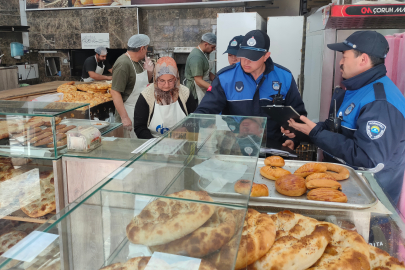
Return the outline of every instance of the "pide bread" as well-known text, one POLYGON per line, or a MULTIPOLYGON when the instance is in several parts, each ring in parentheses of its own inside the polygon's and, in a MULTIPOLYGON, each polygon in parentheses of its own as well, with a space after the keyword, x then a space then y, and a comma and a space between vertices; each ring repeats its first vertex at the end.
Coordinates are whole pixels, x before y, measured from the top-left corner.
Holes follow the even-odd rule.
POLYGON ((370 245, 367 247, 369 248, 370 258, 371 269, 376 269, 376 270, 380 269, 382 270, 386 269, 399 270, 404 270, 405 268, 404 263, 393 257, 392 257, 386 252, 380 249, 370 245))
POLYGON ((254 262, 266 254, 273 244, 275 238, 276 230, 274 223, 269 215, 260 213, 257 211, 249 208, 245 218, 241 239, 240 238, 239 250, 237 245, 238 237, 237 235, 218 252, 206 258, 211 262, 219 269, 230 269, 228 265, 231 265, 236 252, 237 252, 237 257, 235 265, 235 270, 246 268, 246 266, 254 262))
POLYGON ((275 183, 276 190, 281 194, 288 196, 300 196, 304 194, 307 190, 305 183, 305 179, 304 178, 297 175, 291 174, 287 175, 285 175, 277 179, 275 183))
POLYGON ((221 248, 224 244, 228 243, 235 233, 236 223, 232 210, 222 207, 217 207, 216 211, 206 223, 190 234, 164 245, 154 246, 150 247, 152 251, 156 251, 192 257, 200 258, 221 248))
POLYGON ((55 210, 56 209, 55 196, 54 178, 53 171, 46 171, 40 173, 40 179, 39 183, 40 187, 40 196, 32 191, 25 193, 20 199, 20 206, 22 211, 30 217, 37 218, 45 215, 55 210))
POLYGON ((282 176, 291 174, 292 173, 282 168, 277 167, 265 166, 260 169, 260 174, 264 177, 271 180, 276 180, 282 176))
POLYGON ((315 173, 310 175, 305 178, 306 182, 307 182, 311 180, 327 179, 328 180, 336 180, 333 176, 326 173, 315 173))
POLYGON ((126 228, 126 233, 129 240, 135 244, 141 244, 149 246, 162 245, 181 238, 191 233, 200 227, 214 214, 215 206, 208 204, 173 199, 176 198, 212 202, 212 198, 204 191, 198 191, 183 190, 166 196, 169 198, 161 198, 154 201, 149 204, 143 209, 139 215, 135 216, 126 228))
POLYGON ((279 156, 269 156, 271 157, 267 157, 264 161, 264 163, 266 166, 283 167, 285 164, 285 162, 283 158, 279 156))
POLYGON ((306 182, 306 187, 311 190, 311 189, 322 188, 330 188, 338 190, 341 190, 342 188, 341 184, 335 180, 323 179, 315 179, 306 182))
POLYGON ((0 236, 0 255, 1 255, 15 245, 25 237, 28 235, 24 232, 18 231, 11 231, 0 236))
POLYGON ((322 173, 326 172, 327 168, 323 164, 319 163, 306 163, 295 171, 294 174, 302 177, 306 177, 311 174, 316 173, 322 173))

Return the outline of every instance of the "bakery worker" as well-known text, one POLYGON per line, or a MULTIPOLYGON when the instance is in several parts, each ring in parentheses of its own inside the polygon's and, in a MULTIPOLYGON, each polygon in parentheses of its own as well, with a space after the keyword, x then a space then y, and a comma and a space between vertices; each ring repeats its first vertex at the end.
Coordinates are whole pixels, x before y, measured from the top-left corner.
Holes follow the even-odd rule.
POLYGON ((96 55, 88 57, 85 61, 83 65, 82 74, 82 79, 84 82, 88 82, 106 80, 111 80, 113 77, 109 76, 102 75, 107 71, 112 74, 112 68, 110 64, 106 59, 107 55, 107 48, 103 47, 98 47, 95 49, 96 55))
POLYGON ((152 79, 154 66, 151 60, 146 56, 148 46, 150 42, 149 37, 143 34, 138 34, 131 37, 128 41, 128 45, 127 52, 119 57, 116 61, 113 67, 113 71, 111 93, 116 110, 115 117, 116 122, 122 122, 125 132, 125 137, 137 138, 133 130, 133 120, 136 103, 140 94, 147 86, 152 79))
MULTIPOLYGON (((247 116, 256 116, 267 117, 266 113, 262 111, 261 106, 273 105, 273 97, 278 93, 277 88, 282 96, 282 103, 286 106, 291 106, 298 112, 303 115, 307 114, 302 100, 291 72, 287 69, 279 65, 274 63, 270 57, 270 39, 266 33, 260 30, 252 30, 243 39, 240 49, 238 50, 237 57, 241 58, 241 62, 224 68, 220 70, 195 113, 212 114, 234 115, 247 116)), ((291 139, 282 135, 280 127, 275 121, 267 118, 267 147, 275 140, 278 144, 284 143, 284 146, 292 148, 298 146, 299 142, 295 138, 291 139)))
POLYGON ((226 52, 228 55, 228 61, 230 65, 236 64, 236 63, 240 62, 240 58, 239 58, 236 56, 239 49, 243 40, 244 36, 240 35, 241 36, 237 36, 233 37, 229 43, 227 50, 223 53, 225 54, 226 52))
POLYGON ((215 75, 210 72, 214 65, 214 61, 209 61, 209 54, 216 49, 216 35, 212 33, 206 33, 202 36, 200 44, 192 50, 187 59, 185 69, 185 79, 184 84, 190 91, 196 100, 200 103, 210 85, 211 81, 214 81, 215 75))
POLYGON ((403 182, 405 163, 405 99, 398 88, 386 75, 387 71, 384 62, 389 49, 388 43, 384 36, 374 31, 357 31, 348 37, 343 43, 329 44, 328 47, 332 50, 344 53, 340 65, 343 79, 342 83, 346 89, 336 88, 332 98, 330 113, 334 114, 335 102, 337 115, 341 120, 341 128, 334 133, 329 121, 314 123, 304 116, 300 119, 306 124, 299 124, 294 121, 289 121, 291 126, 308 135, 314 144, 323 149, 325 162, 340 162, 356 168, 365 169, 372 169, 378 182, 391 201, 396 205, 399 199, 403 182))

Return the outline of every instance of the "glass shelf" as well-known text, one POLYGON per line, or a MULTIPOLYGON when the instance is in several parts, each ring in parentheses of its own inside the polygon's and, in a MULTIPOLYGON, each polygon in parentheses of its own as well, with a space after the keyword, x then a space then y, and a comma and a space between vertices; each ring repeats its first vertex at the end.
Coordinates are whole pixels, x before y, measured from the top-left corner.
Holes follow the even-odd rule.
POLYGON ((75 110, 82 108, 88 107, 90 105, 87 103, 59 103, 47 102, 34 102, 18 101, 14 101, 0 100, 0 115, 7 115, 30 116, 42 116, 47 117, 56 116, 75 110))

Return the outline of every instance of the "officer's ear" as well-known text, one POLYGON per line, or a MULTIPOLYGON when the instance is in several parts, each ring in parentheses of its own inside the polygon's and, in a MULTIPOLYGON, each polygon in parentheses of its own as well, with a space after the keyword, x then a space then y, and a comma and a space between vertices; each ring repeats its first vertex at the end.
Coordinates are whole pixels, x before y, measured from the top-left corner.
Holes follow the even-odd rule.
POLYGON ((264 61, 268 61, 266 60, 270 57, 271 53, 272 52, 267 52, 264 56, 264 61))

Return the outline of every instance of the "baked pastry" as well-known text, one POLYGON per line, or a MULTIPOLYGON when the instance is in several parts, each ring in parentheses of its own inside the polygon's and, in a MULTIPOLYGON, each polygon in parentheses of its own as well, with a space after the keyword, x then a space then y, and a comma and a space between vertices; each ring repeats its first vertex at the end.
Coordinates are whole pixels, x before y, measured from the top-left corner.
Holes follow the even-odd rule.
POLYGON ((311 200, 322 201, 335 202, 339 202, 346 203, 348 200, 345 194, 342 192, 335 189, 327 188, 318 188, 312 190, 308 192, 307 197, 307 199, 311 200))
POLYGON ((279 156, 269 156, 271 157, 267 157, 264 161, 264 163, 266 166, 283 167, 285 164, 285 162, 283 158, 279 156))
POLYGON ((306 163, 295 171, 294 174, 302 177, 306 177, 311 174, 316 173, 321 173, 326 172, 327 168, 323 164, 319 163, 306 163))
MULTIPOLYGON (((64 139, 57 141, 57 145, 55 146, 59 147, 67 145, 67 137, 64 138, 64 139)), ((54 147, 54 143, 51 143, 45 146, 48 148, 52 148, 54 147)))
POLYGON ((377 269, 375 270, 382 269, 391 269, 396 270, 405 269, 404 263, 393 257, 392 257, 386 252, 380 249, 370 245, 369 246, 370 259, 371 269, 377 269))
POLYGON ((63 84, 64 85, 60 85, 57 89, 57 92, 62 93, 67 93, 77 91, 77 90, 76 86, 63 84))
MULTIPOLYGON (((53 141, 53 135, 52 135, 48 137, 40 140, 35 143, 34 144, 35 147, 40 146, 46 145, 52 143, 53 141)), ((59 141, 67 137, 66 134, 62 133, 58 133, 60 134, 56 134, 56 141, 59 141)))
POLYGON ((270 269, 285 270, 302 270, 306 269, 315 263, 323 254, 326 247, 331 242, 331 238, 327 225, 316 225, 316 227, 311 227, 313 231, 311 234, 298 238, 296 238, 290 235, 281 237, 275 242, 270 250, 262 257, 247 268, 249 270, 266 270, 270 269))
POLYGON ((46 171, 40 173, 40 191, 41 193, 39 199, 37 194, 32 190, 27 192, 20 199, 20 206, 22 211, 30 217, 35 218, 40 217, 52 212, 56 209, 55 196, 54 178, 53 171, 46 171))
POLYGON ((307 189, 305 183, 305 179, 299 176, 292 174, 288 175, 286 175, 281 177, 276 180, 275 186, 277 191, 281 194, 288 196, 299 196, 303 195, 306 191, 307 189))
POLYGON ((69 125, 71 126, 68 126, 62 129, 58 130, 57 134, 58 133, 66 133, 66 132, 75 128, 77 127, 73 125, 69 125))
POLYGON ((325 173, 315 173, 310 175, 305 178, 306 182, 310 181, 311 180, 336 180, 332 175, 325 173))
POLYGON ((362 237, 355 231, 344 230, 332 223, 322 222, 321 224, 327 225, 332 239, 331 243, 329 244, 321 258, 309 269, 314 270, 340 269, 349 270, 384 269, 385 268, 371 268, 370 265, 370 259, 369 246, 362 237))
POLYGON ((236 223, 232 210, 222 207, 217 207, 215 212, 205 224, 190 234, 176 240, 163 245, 149 247, 155 252, 155 251, 192 257, 199 258, 203 257, 221 248, 224 244, 228 243, 235 233, 236 223))
POLYGON ((265 184, 261 184, 253 183, 252 185, 252 181, 248 180, 238 180, 235 184, 234 186, 235 192, 240 193, 238 194, 248 195, 250 190, 251 184, 252 186, 250 194, 251 197, 256 197, 269 196, 269 193, 268 188, 265 184))
POLYGON ((218 252, 213 254, 206 259, 211 262, 219 269, 231 269, 230 267, 233 263, 235 252, 237 252, 237 257, 235 265, 235 270, 246 268, 246 266, 256 261, 269 251, 273 244, 276 233, 276 228, 274 223, 270 216, 266 214, 262 214, 255 210, 249 208, 246 214, 241 239, 240 238, 239 251, 237 244, 239 236, 237 235, 218 252))
POLYGON ((327 169, 326 173, 334 177, 338 181, 347 179, 350 177, 350 173, 348 169, 340 165, 331 163, 323 163, 323 165, 325 165, 327 169))
POLYGON ((260 174, 264 177, 271 180, 276 180, 282 176, 291 174, 292 173, 284 169, 277 167, 265 166, 260 169, 260 174))
POLYGON ((207 204, 185 201, 180 201, 172 198, 181 198, 195 200, 213 202, 212 198, 204 191, 198 191, 183 190, 166 196, 169 198, 161 198, 154 201, 149 204, 143 209, 139 215, 135 216, 126 228, 126 233, 128 238, 132 243, 145 245, 149 246, 162 245, 181 238, 191 233, 203 225, 214 214, 215 206, 207 204))
POLYGON ((308 181, 307 180, 306 185, 307 189, 326 188, 330 188, 338 190, 342 190, 342 187, 340 183, 335 180, 325 179, 316 179, 308 181))
POLYGON ((18 231, 11 231, 0 236, 0 255, 1 255, 15 245, 20 241, 28 235, 24 232, 18 231))
POLYGON ((38 134, 40 135, 37 135, 31 138, 28 142, 31 144, 33 144, 37 142, 46 138, 48 138, 52 136, 52 133, 48 132, 42 133, 42 132, 38 134))

